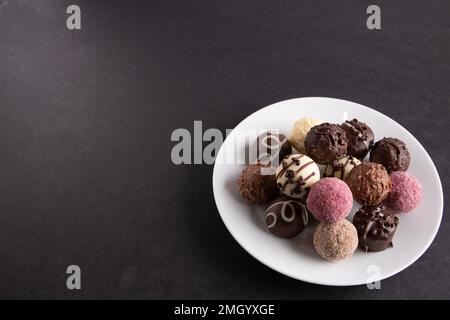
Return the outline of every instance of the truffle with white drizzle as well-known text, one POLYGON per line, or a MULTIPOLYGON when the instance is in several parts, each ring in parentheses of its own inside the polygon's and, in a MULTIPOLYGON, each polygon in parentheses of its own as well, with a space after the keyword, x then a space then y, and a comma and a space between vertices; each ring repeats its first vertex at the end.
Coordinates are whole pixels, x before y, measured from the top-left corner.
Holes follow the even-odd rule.
POLYGON ((353 223, 357 231, 359 240, 359 245, 361 249, 367 252, 369 251, 373 252, 382 251, 392 245, 392 240, 397 229, 399 221, 399 219, 395 212, 383 205, 377 206, 363 206, 356 212, 353 218, 353 223))
POLYGON ((290 198, 286 196, 280 196, 270 204, 266 211, 265 220, 268 230, 273 234, 278 237, 289 239, 294 237, 303 231, 308 223, 308 212, 306 206, 298 200, 290 198))
POLYGON ((282 160, 280 165, 276 171, 276 180, 278 188, 280 189, 282 193, 290 197, 300 199, 305 199, 309 189, 312 185, 320 179, 320 171, 318 166, 312 159, 305 155, 299 154, 293 154, 282 160))
POLYGON ((371 128, 365 123, 361 122, 356 119, 345 121, 340 127, 345 131, 347 139, 347 155, 355 157, 359 159, 363 159, 367 154, 374 144, 374 134, 371 128))
POLYGON ((339 179, 344 180, 352 169, 356 166, 360 164, 361 162, 360 160, 354 157, 350 156, 346 156, 331 163, 326 166, 324 170, 323 177, 334 177, 339 179))

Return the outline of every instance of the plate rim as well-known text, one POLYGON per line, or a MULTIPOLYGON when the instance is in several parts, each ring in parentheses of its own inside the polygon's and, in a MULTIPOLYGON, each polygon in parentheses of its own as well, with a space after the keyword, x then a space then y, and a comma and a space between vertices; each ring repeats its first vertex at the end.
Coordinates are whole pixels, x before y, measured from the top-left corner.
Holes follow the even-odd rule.
MULTIPOLYGON (((216 160, 221 153, 225 144, 237 127, 254 115, 266 109, 273 108, 277 105, 283 103, 301 100, 333 100, 336 102, 350 103, 367 110, 388 118, 404 130, 417 144, 433 165, 431 169, 440 187, 440 192, 438 193, 439 201, 438 205, 439 209, 439 222, 434 226, 433 233, 426 244, 414 256, 408 263, 401 267, 385 274, 379 278, 380 281, 391 277, 396 274, 401 272, 421 258, 423 254, 427 251, 435 239, 441 225, 443 213, 443 192, 442 183, 436 167, 432 159, 426 150, 414 135, 396 121, 390 117, 377 110, 353 101, 330 97, 310 96, 308 97, 300 97, 281 100, 261 108, 250 114, 242 120, 231 130, 222 144, 216 156, 216 160)), ((324 282, 316 281, 297 276, 281 270, 277 266, 269 265, 263 261, 244 245, 238 237, 227 224, 220 210, 216 194, 216 162, 214 162, 212 180, 213 194, 217 210, 225 227, 239 245, 251 256, 259 262, 271 269, 290 278, 301 281, 318 285, 331 286, 350 286, 365 285, 371 282, 365 282, 355 281, 354 283, 330 282, 324 282)))

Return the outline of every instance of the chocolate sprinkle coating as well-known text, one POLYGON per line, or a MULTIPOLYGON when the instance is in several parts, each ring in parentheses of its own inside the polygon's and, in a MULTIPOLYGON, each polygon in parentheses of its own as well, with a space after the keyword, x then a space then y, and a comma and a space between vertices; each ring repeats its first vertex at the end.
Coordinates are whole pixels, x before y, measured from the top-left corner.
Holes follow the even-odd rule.
POLYGON ((315 161, 320 164, 327 164, 345 156, 347 152, 347 147, 348 145, 345 131, 339 126, 335 124, 325 123, 312 127, 305 139, 305 147, 307 155, 311 157, 315 161))
POLYGON ((363 206, 354 214, 353 223, 355 226, 358 233, 359 243, 360 248, 366 252, 370 251, 373 252, 382 251, 392 245, 392 241, 399 223, 399 219, 395 212, 383 205, 378 206, 363 206))
POLYGON ((266 168, 270 168, 270 165, 265 165, 260 163, 256 163, 258 164, 249 165, 245 167, 239 176, 237 186, 240 193, 245 199, 251 203, 256 204, 261 204, 266 203, 270 201, 277 195, 278 191, 277 189, 275 175, 269 175, 261 174, 261 169, 266 168))
POLYGON ((410 154, 405 143, 399 139, 393 138, 384 138, 376 142, 370 153, 370 161, 381 164, 390 172, 399 171, 405 171, 408 169, 410 162, 410 154))
POLYGON ((357 120, 358 119, 352 119, 344 122, 341 127, 345 132, 348 140, 347 155, 355 157, 359 159, 363 159, 367 154, 374 144, 374 134, 371 128, 366 124, 357 120))
POLYGON ((385 200, 391 190, 392 186, 391 178, 385 168, 380 164, 368 162, 363 162, 353 168, 348 175, 345 180, 352 192, 355 199, 363 205, 376 205, 385 200))

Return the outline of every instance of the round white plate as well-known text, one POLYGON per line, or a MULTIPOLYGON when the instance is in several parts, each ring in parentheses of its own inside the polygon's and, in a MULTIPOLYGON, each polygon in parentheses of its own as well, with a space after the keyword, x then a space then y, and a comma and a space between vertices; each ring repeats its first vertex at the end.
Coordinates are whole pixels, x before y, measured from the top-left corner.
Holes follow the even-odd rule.
MULTIPOLYGON (((254 113, 241 122, 228 136, 217 155, 213 175, 213 189, 217 207, 225 225, 236 240, 248 253, 267 266, 287 276, 304 281, 318 284, 342 286, 366 284, 389 277, 405 269, 420 257, 432 242, 439 228, 443 209, 443 195, 439 176, 431 159, 423 147, 407 130, 390 118, 374 110, 359 104, 339 99, 313 97, 287 100, 273 104, 254 113), (245 137, 256 130, 279 129, 281 133, 288 135, 295 120, 304 117, 320 118, 330 123, 341 123, 345 120, 355 118, 368 124, 374 131, 376 140, 386 137, 395 137, 405 141, 411 154, 411 163, 408 171, 419 179, 423 187, 423 200, 419 207, 410 213, 400 215, 400 223, 393 242, 395 247, 376 253, 365 253, 358 248, 352 257, 343 261, 334 263, 324 260, 316 253, 312 243, 312 236, 315 225, 311 225, 293 240, 280 239, 272 235, 266 228, 264 218, 266 206, 254 206, 246 202, 237 191, 237 179, 244 165, 242 160, 245 146, 245 137), (233 154, 238 156, 233 160, 233 154)), ((348 218, 351 222, 354 213, 359 206, 355 201, 354 209, 348 218)))

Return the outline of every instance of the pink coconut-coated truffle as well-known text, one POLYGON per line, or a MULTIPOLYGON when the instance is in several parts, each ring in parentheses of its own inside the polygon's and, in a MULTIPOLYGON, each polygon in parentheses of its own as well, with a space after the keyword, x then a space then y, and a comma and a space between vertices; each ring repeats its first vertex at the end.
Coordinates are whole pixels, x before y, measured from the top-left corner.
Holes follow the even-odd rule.
POLYGON ((422 199, 422 187, 420 183, 417 178, 410 174, 406 172, 402 171, 397 171, 390 174, 392 182, 392 188, 385 202, 386 205, 395 211, 400 212, 410 212, 419 205, 422 199))
POLYGON ((324 178, 316 182, 311 188, 307 200, 307 206, 316 219, 327 222, 336 222, 346 217, 350 213, 353 203, 353 196, 347 184, 341 180, 336 178, 324 178))

